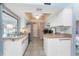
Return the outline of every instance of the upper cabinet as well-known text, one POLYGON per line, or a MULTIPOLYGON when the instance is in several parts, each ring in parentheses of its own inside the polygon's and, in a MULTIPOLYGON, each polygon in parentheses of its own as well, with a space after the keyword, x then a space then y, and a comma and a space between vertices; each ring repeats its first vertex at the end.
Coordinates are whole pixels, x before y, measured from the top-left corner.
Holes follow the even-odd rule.
POLYGON ((72 26, 72 9, 70 7, 66 7, 68 8, 64 8, 62 11, 61 10, 59 14, 51 18, 51 20, 49 20, 50 25, 51 27, 54 26, 62 26, 60 25, 67 26, 72 26))

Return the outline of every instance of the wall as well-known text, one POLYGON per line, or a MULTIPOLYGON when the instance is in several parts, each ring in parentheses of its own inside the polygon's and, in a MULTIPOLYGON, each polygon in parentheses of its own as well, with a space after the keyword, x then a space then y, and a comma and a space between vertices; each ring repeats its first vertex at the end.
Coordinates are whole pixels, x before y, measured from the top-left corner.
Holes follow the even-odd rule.
POLYGON ((66 28, 66 30, 61 28, 57 28, 56 31, 57 32, 61 33, 61 32, 69 34, 72 34, 72 28, 70 27, 68 28, 66 28))
POLYGON ((21 18, 20 21, 20 28, 24 27, 24 25, 25 27, 27 22, 25 18, 21 18))
POLYGON ((63 32, 66 32, 64 33, 72 34, 72 27, 67 30, 63 32))
POLYGON ((59 15, 55 16, 56 17, 51 18, 50 24, 51 28, 53 26, 63 25, 67 26, 71 26, 72 24, 72 9, 68 7, 69 8, 64 8, 59 15))
MULTIPOLYGON (((66 7, 68 8, 64 8, 61 12, 60 10, 60 13, 53 17, 47 20, 50 20, 48 22, 50 25, 50 27, 61 26, 72 26, 72 10, 70 7, 66 7)), ((71 34, 72 32, 72 27, 71 28, 65 31, 62 32, 69 33, 71 34)), ((57 31, 61 32, 60 29, 57 29, 57 31)))

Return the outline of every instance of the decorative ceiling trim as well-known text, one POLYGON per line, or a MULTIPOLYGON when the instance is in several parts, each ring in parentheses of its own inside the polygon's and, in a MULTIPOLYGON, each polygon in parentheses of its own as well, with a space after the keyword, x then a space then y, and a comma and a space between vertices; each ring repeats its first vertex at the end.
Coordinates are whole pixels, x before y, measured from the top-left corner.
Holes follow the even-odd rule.
POLYGON ((35 22, 40 22, 44 21, 42 22, 46 21, 46 20, 50 14, 51 13, 43 13, 42 16, 41 15, 39 19, 37 19, 34 17, 33 16, 32 12, 26 12, 25 14, 28 19, 28 21, 35 22))
POLYGON ((28 19, 28 20, 32 20, 33 18, 32 13, 30 12, 26 12, 25 14, 28 19))

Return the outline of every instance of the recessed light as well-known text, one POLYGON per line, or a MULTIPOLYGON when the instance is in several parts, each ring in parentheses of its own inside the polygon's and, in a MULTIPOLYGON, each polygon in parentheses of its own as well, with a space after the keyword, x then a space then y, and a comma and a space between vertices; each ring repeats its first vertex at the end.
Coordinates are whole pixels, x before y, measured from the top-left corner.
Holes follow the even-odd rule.
POLYGON ((35 10, 40 11, 42 10, 42 8, 38 8, 35 10))

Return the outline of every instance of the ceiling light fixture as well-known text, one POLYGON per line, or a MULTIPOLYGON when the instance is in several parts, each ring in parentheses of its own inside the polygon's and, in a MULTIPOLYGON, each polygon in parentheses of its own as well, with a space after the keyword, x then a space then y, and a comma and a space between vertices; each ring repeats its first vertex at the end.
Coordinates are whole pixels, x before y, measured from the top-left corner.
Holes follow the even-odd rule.
POLYGON ((39 19, 41 17, 39 16, 35 16, 36 19, 39 19))

